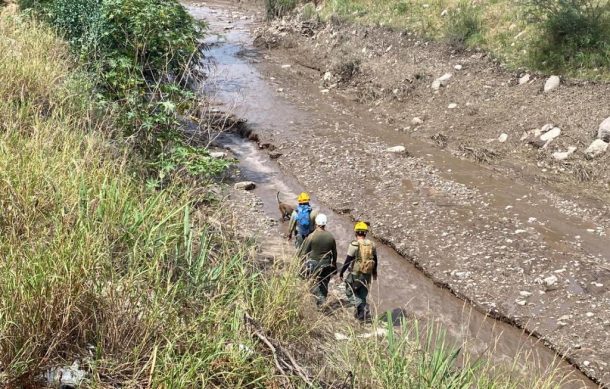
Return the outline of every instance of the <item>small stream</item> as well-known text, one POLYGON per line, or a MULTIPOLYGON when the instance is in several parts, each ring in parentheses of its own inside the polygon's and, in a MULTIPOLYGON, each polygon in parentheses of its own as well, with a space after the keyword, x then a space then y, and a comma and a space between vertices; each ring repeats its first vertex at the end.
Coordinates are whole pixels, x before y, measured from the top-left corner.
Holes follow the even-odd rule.
MULTIPOLYGON (((371 301, 379 315, 387 311, 404 312, 427 323, 440 325, 451 341, 462 346, 472 356, 490 358, 496 363, 516 364, 530 372, 534 370, 541 374, 558 368, 562 377, 568 377, 561 387, 568 388, 595 388, 595 384, 535 338, 529 336, 514 326, 489 318, 444 289, 437 286, 419 270, 388 246, 377 242, 380 261, 380 280, 373 285, 371 301)), ((305 127, 310 115, 276 94, 273 86, 261 76, 254 64, 261 59, 253 49, 249 31, 252 21, 246 18, 229 24, 221 19, 222 9, 202 7, 189 7, 190 12, 198 19, 206 19, 212 31, 219 35, 210 34, 208 39, 209 49, 205 55, 215 63, 211 78, 205 92, 215 97, 219 104, 234 111, 236 115, 245 119, 258 133, 272 129, 281 131, 281 126, 289 124, 293 128, 305 127)), ((218 140, 239 158, 239 165, 243 178, 257 183, 256 194, 263 200, 265 213, 270 217, 278 218, 276 194, 279 190, 283 199, 292 200, 304 189, 297 180, 281 171, 279 166, 253 143, 231 135, 224 135, 218 140)), ((329 216, 329 229, 337 238, 341 260, 352 237, 352 221, 346 216, 337 214, 318 202, 314 194, 311 202, 329 216)))

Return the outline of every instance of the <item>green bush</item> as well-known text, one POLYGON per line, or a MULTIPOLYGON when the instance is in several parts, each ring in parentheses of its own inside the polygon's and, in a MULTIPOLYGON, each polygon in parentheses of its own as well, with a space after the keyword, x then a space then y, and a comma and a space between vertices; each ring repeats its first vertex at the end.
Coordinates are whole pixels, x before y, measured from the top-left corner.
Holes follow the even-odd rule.
POLYGON ((40 17, 47 21, 69 41, 74 51, 78 53, 96 78, 98 95, 103 105, 119 113, 120 125, 125 135, 130 137, 143 155, 154 159, 166 149, 173 147, 173 143, 179 136, 177 115, 191 106, 194 101, 194 95, 182 85, 191 64, 199 60, 198 39, 201 35, 201 28, 177 0, 20 0, 20 8, 30 8, 40 17))
POLYGON ((591 0, 527 0, 528 10, 530 19, 540 27, 541 31, 539 38, 535 40, 530 55, 533 66, 547 70, 575 70, 581 68, 605 67, 610 65, 610 3, 591 0))
POLYGON ((470 1, 466 0, 459 1, 458 8, 451 9, 448 13, 444 31, 444 36, 448 43, 459 47, 463 47, 473 43, 481 37, 482 26, 482 22, 479 8, 470 1))
POLYGON ((265 0, 265 5, 267 17, 269 19, 273 19, 282 16, 291 11, 295 8, 298 3, 298 0, 265 0))

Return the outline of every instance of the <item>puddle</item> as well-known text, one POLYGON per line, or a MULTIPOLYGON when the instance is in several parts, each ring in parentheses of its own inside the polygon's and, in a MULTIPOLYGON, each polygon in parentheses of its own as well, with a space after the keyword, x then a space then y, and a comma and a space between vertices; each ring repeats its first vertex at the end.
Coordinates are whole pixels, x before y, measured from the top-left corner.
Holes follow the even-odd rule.
MULTIPOLYGON (((565 375, 569 375, 570 382, 561 386, 567 388, 597 387, 582 374, 533 337, 528 336, 514 326, 487 317, 446 290, 437 286, 419 270, 388 246, 377 242, 380 261, 380 281, 373 284, 371 301, 379 314, 392 311, 394 317, 398 313, 416 317, 426 322, 441 324, 451 341, 461 345, 475 357, 483 355, 496 361, 530 367, 534 366, 541 372, 549 371, 557 364, 565 375)), ((213 26, 221 11, 212 12, 206 7, 193 7, 188 8, 196 18, 206 18, 211 24, 212 30, 220 28, 225 34, 208 38, 210 45, 206 55, 214 60, 215 68, 205 90, 226 106, 234 107, 235 114, 248 120, 249 125, 258 131, 282 130, 282 126, 289 124, 293 127, 299 127, 311 120, 306 112, 278 96, 278 88, 271 84, 272 80, 264 78, 251 63, 253 56, 247 22, 231 23, 231 30, 224 30, 225 24, 213 26)), ((218 139, 236 154, 240 161, 239 166, 244 179, 255 181, 257 185, 255 192, 262 200, 265 213, 270 217, 279 218, 276 195, 279 190, 283 199, 295 198, 303 188, 294 178, 283 174, 278 165, 254 144, 230 135, 224 135, 218 139)), ((336 237, 341 261, 349 243, 353 239, 352 222, 347 216, 337 214, 322 205, 320 209, 329 216, 329 229, 336 237)), ((427 188, 419 188, 416 183, 406 180, 401 183, 404 192, 425 191, 432 198, 437 197, 427 188)), ((498 204, 503 207, 521 193, 519 188, 515 188, 515 192, 504 198, 495 197, 498 204)), ((456 215, 466 216, 472 212, 468 209, 456 209, 456 215)), ((437 201, 452 207, 449 201, 438 197, 437 201)), ((479 181, 481 177, 465 177, 461 179, 479 181)), ((314 206, 320 205, 315 196, 311 196, 314 206)), ((454 170, 470 171, 452 165, 454 170)), ((570 227, 565 233, 575 235, 570 227)), ((553 236, 548 239, 553 242, 559 238, 553 236)), ((437 160, 440 164, 448 162, 437 160)))

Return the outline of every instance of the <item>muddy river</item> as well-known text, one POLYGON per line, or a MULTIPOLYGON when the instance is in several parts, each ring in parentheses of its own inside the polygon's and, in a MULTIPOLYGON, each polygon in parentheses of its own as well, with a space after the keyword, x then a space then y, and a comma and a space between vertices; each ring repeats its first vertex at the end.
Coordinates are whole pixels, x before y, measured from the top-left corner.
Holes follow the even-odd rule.
MULTIPOLYGON (((542 374, 558 367, 564 380, 562 388, 579 388, 598 387, 593 382, 541 341, 513 325, 491 318, 440 285, 445 282, 434 281, 402 254, 395 250, 396 245, 377 242, 381 260, 379 282, 374 284, 371 298, 377 312, 404 312, 423 321, 440 325, 452 341, 463 346, 471 354, 511 364, 515 361, 530 370, 534 365, 542 374)), ((319 114, 284 96, 275 78, 263 73, 265 56, 253 49, 251 32, 257 15, 253 12, 231 15, 233 11, 229 5, 208 3, 188 6, 189 10, 196 18, 205 20, 209 25, 206 56, 212 63, 210 79, 205 85, 205 93, 212 96, 224 110, 230 110, 247 121, 256 132, 273 134, 278 138, 290 139, 294 133, 311 131, 312 123, 327 123, 332 110, 319 114)), ((314 192, 313 203, 330 217, 329 229, 337 238, 340 253, 344 253, 352 235, 352 216, 333 213, 337 207, 315 196, 315 187, 299 178, 288 166, 282 166, 272 159, 254 143, 231 135, 224 135, 218 140, 236 154, 243 177, 257 183, 256 194, 262 199, 267 216, 277 218, 276 193, 280 191, 283 198, 292 199, 303 190, 314 192)), ((482 170, 472 163, 440 153, 429 145, 411 140, 408 149, 434 165, 439 175, 468 186, 474 186, 486 192, 493 192, 486 206, 500 210, 515 206, 514 198, 527 198, 531 193, 530 188, 482 170)), ((539 224, 534 227, 547 245, 563 245, 564 237, 583 235, 579 243, 595 254, 608 253, 607 241, 579 233, 592 226, 582 219, 562 217, 526 201, 519 203, 514 216, 545 220, 544 225, 539 224)), ((390 144, 398 143, 395 133, 381 132, 374 135, 390 144)), ((409 187, 415 185, 409 180, 403 180, 401 185, 409 187)), ((339 186, 343 184, 342 178, 338 176, 333 184, 339 186)), ((375 234, 385 241, 383 230, 375 234)), ((388 201, 394 201, 390 192, 388 201)))

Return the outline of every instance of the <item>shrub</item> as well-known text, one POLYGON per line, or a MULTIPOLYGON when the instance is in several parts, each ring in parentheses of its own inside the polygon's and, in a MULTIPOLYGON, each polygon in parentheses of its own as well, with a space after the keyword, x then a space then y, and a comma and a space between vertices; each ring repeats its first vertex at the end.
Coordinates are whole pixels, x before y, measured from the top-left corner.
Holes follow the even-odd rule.
POLYGON ((71 44, 74 51, 79 53, 91 72, 96 75, 97 90, 103 104, 116 110, 120 115, 119 127, 124 129, 124 135, 132 138, 142 154, 154 159, 179 136, 177 114, 191 106, 195 95, 182 86, 190 65, 199 59, 198 40, 202 30, 177 0, 20 0, 21 8, 28 7, 58 30, 71 44))
POLYGON ((297 6, 298 0, 265 0, 265 5, 267 17, 268 19, 272 19, 283 16, 287 13, 291 11, 297 6))
POLYGON ((538 38, 534 41, 530 59, 534 67, 550 70, 573 70, 581 68, 587 68, 602 67, 610 65, 610 3, 591 0, 526 0, 527 10, 531 20, 538 25, 541 31, 538 38))
POLYGON ((482 22, 479 8, 467 0, 461 0, 456 8, 450 10, 447 16, 447 21, 444 30, 444 36, 448 43, 460 47, 464 47, 478 38, 480 38, 480 34, 482 30, 482 22))

